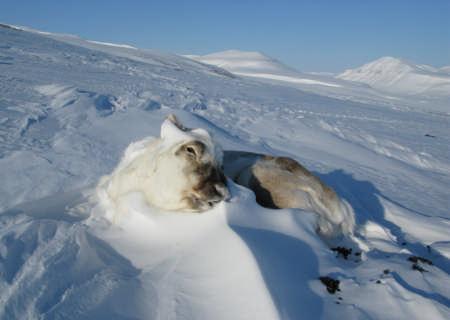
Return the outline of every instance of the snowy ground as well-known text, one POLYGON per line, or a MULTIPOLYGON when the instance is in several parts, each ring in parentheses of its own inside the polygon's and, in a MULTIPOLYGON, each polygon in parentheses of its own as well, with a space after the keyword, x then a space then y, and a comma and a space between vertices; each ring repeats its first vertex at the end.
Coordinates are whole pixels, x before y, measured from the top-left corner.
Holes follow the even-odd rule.
MULTIPOLYGON (((278 78, 242 77, 220 68, 179 56, 120 45, 87 41, 68 35, 57 35, 0 26, 0 178, 0 296, 0 319, 66 319, 70 318, 161 319, 417 319, 448 319, 450 315, 450 150, 450 106, 441 101, 437 111, 433 97, 388 96, 367 86, 323 76, 314 80, 340 86, 285 81, 278 78), (360 256, 352 253, 347 260, 331 250, 314 234, 314 214, 295 210, 267 210, 256 205, 251 192, 230 182, 232 199, 201 215, 159 212, 143 207, 139 197, 130 199, 131 213, 114 226, 104 220, 100 209, 86 200, 99 177, 113 170, 127 144, 144 137, 158 135, 161 122, 172 111, 189 127, 202 127, 212 132, 225 149, 239 149, 294 157, 336 189, 355 209, 358 226, 357 235, 368 247, 360 256), (320 275, 340 280, 340 291, 330 295, 319 280, 320 275), (428 259, 432 264, 410 261, 412 255, 428 259)), ((278 75, 272 69, 252 72, 278 75)))

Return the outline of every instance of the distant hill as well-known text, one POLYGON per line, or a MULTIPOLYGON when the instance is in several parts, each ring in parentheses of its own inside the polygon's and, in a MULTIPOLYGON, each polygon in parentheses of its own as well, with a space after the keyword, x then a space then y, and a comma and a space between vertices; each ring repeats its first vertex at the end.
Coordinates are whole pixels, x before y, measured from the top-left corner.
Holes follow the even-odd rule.
POLYGON ((376 89, 394 94, 407 95, 416 95, 418 94, 430 96, 450 96, 450 67, 446 67, 439 69, 426 65, 418 65, 401 59, 390 57, 384 57, 357 68, 347 70, 337 76, 337 78, 357 82, 365 83, 376 89))
POLYGON ((316 85, 332 87, 340 87, 339 81, 329 76, 304 73, 292 68, 273 58, 267 56, 259 52, 251 52, 236 50, 226 50, 228 51, 219 52, 201 56, 195 55, 191 55, 185 56, 195 60, 222 68, 237 75, 247 76, 299 84, 316 85))

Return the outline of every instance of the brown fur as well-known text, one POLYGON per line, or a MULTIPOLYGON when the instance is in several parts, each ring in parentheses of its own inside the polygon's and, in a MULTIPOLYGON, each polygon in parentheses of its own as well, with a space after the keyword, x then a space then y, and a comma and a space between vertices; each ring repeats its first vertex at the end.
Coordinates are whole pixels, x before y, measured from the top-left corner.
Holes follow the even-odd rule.
POLYGON ((298 190, 307 193, 314 193, 328 209, 331 209, 331 203, 338 199, 333 190, 327 186, 319 179, 293 159, 280 157, 270 158, 265 157, 258 161, 250 168, 251 172, 251 180, 250 184, 252 189, 257 190, 255 191, 257 201, 263 204, 272 202, 275 208, 294 208, 300 206, 296 198, 291 197, 290 190, 298 190))
POLYGON ((195 199, 193 199, 193 205, 192 209, 198 209, 200 204, 199 201, 204 203, 206 202, 209 206, 213 206, 217 202, 225 198, 228 194, 227 189, 226 179, 222 171, 209 164, 208 164, 198 166, 195 170, 197 174, 198 180, 197 184, 193 188, 195 199))
MULTIPOLYGON (((205 145, 200 141, 192 141, 181 145, 174 155, 184 157, 190 164, 185 172, 194 182, 193 189, 185 193, 185 200, 189 208, 194 211, 202 211, 210 207, 229 196, 225 175, 222 170, 214 160, 206 153, 207 149, 205 145)), ((168 117, 178 127, 184 131, 189 131, 189 129, 181 125, 177 118, 172 115, 168 117)))
POLYGON ((338 200, 336 193, 319 179, 295 160, 287 157, 278 157, 242 152, 226 151, 224 161, 226 174, 231 176, 234 181, 251 189, 255 194, 257 202, 264 207, 273 208, 293 208, 312 209, 319 210, 320 205, 324 206, 329 210, 333 210, 338 200), (314 203, 304 203, 303 199, 299 199, 297 195, 303 193, 318 199, 321 203, 318 205, 314 203), (239 168, 233 167, 233 163, 237 163, 238 159, 248 159, 238 164, 239 168))
POLYGON ((198 141, 193 141, 182 145, 175 153, 175 155, 179 156, 183 156, 187 157, 188 160, 192 160, 193 164, 196 161, 200 161, 202 157, 204 154, 206 147, 202 142, 198 141))

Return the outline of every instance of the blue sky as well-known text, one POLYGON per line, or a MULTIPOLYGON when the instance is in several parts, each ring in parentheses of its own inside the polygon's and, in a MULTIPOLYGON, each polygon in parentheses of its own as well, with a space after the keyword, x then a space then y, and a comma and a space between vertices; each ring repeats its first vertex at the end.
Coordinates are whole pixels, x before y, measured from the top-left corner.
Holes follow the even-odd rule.
POLYGON ((112 1, 95 0, 89 1, 45 1, 0 0, 0 22, 27 26, 45 31, 75 34, 88 39, 129 44, 142 48, 153 48, 181 54, 205 54, 228 49, 236 49, 263 52, 303 71, 323 71, 338 72, 350 67, 354 67, 386 55, 404 58, 413 62, 438 66, 450 65, 450 0, 394 0, 354 1, 350 0, 310 1, 212 1, 112 1))

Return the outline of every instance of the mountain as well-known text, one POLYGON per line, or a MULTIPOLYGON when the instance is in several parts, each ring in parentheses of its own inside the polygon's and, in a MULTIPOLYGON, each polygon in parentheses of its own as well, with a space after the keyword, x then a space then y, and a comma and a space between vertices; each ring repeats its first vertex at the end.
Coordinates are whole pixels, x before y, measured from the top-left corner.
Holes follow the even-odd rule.
MULTIPOLYGON (((47 33, 26 28, 0 25, 0 319, 380 319, 449 319, 450 264, 448 187, 450 183, 448 114, 429 112, 428 106, 414 108, 417 99, 385 98, 366 86, 337 79, 324 81, 343 87, 305 84, 236 75, 222 68, 156 50, 145 50, 125 45, 86 40, 76 36, 47 33), (332 188, 355 209, 357 224, 352 251, 336 247, 344 245, 338 238, 327 243, 316 234, 317 215, 297 209, 266 209, 256 204, 253 192, 228 180, 231 198, 202 214, 161 211, 146 204, 139 193, 130 193, 123 205, 124 215, 113 220, 108 219, 108 210, 98 205, 94 190, 100 178, 114 169, 128 145, 143 138, 159 136, 161 123, 172 112, 186 127, 208 130, 225 150, 240 150, 295 158, 332 188)), ((276 73, 273 61, 263 59, 266 72, 276 73)), ((278 75, 296 78, 298 74, 286 67, 278 75)))
POLYGON ((450 74, 450 66, 445 66, 443 67, 442 67, 438 70, 445 73, 450 74))
POLYGON ((244 76, 301 84, 335 87, 339 87, 338 81, 330 77, 322 77, 300 72, 286 65, 275 59, 258 52, 250 52, 235 50, 226 50, 228 51, 219 52, 201 56, 188 55, 188 57, 201 62, 219 67, 227 70, 234 74, 244 76))
POLYGON ((376 89, 393 94, 404 95, 422 95, 431 97, 440 96, 450 96, 450 75, 443 69, 440 70, 430 66, 424 65, 418 65, 399 59, 391 57, 384 57, 354 69, 349 69, 338 75, 337 78, 352 81, 365 83, 376 89))
POLYGON ((286 75, 292 74, 292 75, 300 73, 298 71, 283 64, 277 60, 267 56, 259 52, 250 52, 235 50, 226 50, 228 51, 219 52, 201 56, 189 56, 194 59, 208 64, 215 65, 228 70, 234 73, 262 73, 286 75))
POLYGON ((213 66, 223 68, 235 75, 262 82, 291 87, 329 97, 368 103, 409 108, 413 107, 424 110, 442 112, 446 113, 450 112, 450 95, 447 90, 448 86, 448 75, 444 69, 438 70, 428 66, 414 66, 393 58, 383 59, 363 72, 358 70, 350 70, 338 76, 326 73, 302 72, 289 67, 275 59, 258 52, 248 52, 236 50, 230 50, 201 56, 195 55, 185 56, 191 59, 213 66), (416 98, 411 94, 420 95, 420 99, 416 98))

